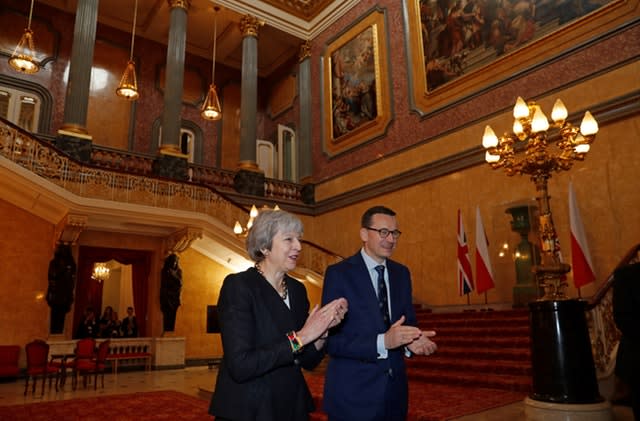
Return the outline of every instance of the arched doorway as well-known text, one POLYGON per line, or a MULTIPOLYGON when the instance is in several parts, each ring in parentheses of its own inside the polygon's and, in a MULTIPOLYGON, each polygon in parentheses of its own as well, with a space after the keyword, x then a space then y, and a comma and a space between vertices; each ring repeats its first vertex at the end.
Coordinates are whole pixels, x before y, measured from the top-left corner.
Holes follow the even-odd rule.
POLYGON ((148 315, 148 281, 151 264, 151 251, 80 246, 78 257, 78 272, 75 293, 75 302, 72 334, 75 339, 77 327, 83 319, 83 315, 86 308, 92 306, 98 318, 102 312, 102 282, 92 278, 94 263, 114 260, 124 265, 132 265, 132 285, 134 306, 139 325, 139 336, 146 336, 148 315))

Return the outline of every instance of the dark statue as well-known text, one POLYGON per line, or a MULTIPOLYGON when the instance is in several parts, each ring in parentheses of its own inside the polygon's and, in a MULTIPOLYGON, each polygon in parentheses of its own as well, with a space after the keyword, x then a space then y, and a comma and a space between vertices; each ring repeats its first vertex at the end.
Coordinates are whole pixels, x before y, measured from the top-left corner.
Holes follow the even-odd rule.
POLYGON ((46 296, 46 300, 51 309, 50 328, 50 333, 55 334, 63 334, 65 317, 70 310, 74 300, 74 291, 76 276, 76 264, 73 257, 70 245, 64 244, 59 244, 55 250, 54 257, 49 264, 48 273, 48 287, 46 296))
POLYGON ((166 257, 162 270, 161 275, 160 302, 161 310, 163 313, 163 330, 166 332, 173 332, 175 329, 176 312, 181 303, 180 298, 182 283, 182 272, 179 266, 179 257, 172 253, 166 257))

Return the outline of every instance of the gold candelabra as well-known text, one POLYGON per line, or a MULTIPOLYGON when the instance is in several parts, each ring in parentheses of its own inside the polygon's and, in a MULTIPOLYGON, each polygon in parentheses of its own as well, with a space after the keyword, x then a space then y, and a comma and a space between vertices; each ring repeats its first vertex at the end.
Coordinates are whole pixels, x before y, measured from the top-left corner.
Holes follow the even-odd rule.
POLYGON ((570 169, 575 161, 582 161, 589 150, 598 130, 598 124, 589 111, 585 112, 581 125, 577 127, 567 121, 568 111, 560 99, 556 100, 552 111, 550 123, 539 105, 532 101, 526 102, 519 96, 513 110, 514 121, 511 133, 505 133, 499 139, 489 125, 485 127, 482 143, 486 151, 485 159, 493 169, 503 168, 508 176, 528 174, 536 186, 540 225, 541 263, 533 268, 538 283, 543 287, 545 293, 541 300, 561 300, 567 298, 564 292, 566 285, 566 275, 572 267, 560 260, 556 230, 553 223, 547 184, 553 172, 566 171, 570 169))

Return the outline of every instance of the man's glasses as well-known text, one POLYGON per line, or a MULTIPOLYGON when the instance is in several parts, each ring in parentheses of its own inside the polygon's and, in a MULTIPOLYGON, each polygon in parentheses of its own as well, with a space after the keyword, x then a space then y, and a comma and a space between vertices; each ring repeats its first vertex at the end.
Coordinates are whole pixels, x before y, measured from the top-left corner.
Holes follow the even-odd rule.
POLYGON ((389 230, 385 228, 381 229, 378 229, 370 227, 365 227, 365 229, 378 232, 379 236, 380 235, 381 239, 386 239, 390 233, 394 239, 398 239, 401 235, 401 231, 397 230, 389 230))

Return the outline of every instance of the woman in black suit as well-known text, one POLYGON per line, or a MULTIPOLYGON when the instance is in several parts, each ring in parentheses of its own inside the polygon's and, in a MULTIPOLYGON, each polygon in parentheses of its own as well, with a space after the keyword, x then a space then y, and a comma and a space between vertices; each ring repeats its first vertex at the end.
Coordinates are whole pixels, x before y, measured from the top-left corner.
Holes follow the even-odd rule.
POLYGON ((312 398, 300 368, 314 369, 325 355, 324 345, 328 329, 340 323, 347 309, 347 301, 341 297, 320 308, 316 305, 311 311, 306 289, 301 282, 286 274, 295 268, 301 249, 302 223, 296 216, 280 210, 265 210, 260 212, 248 234, 246 248, 255 266, 245 271, 227 276, 221 289, 217 307, 224 353, 209 411, 217 420, 306 421, 314 408, 312 398))

